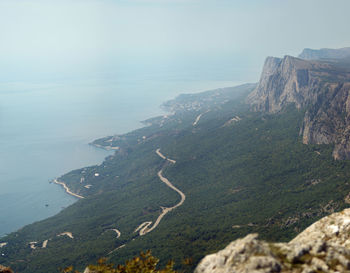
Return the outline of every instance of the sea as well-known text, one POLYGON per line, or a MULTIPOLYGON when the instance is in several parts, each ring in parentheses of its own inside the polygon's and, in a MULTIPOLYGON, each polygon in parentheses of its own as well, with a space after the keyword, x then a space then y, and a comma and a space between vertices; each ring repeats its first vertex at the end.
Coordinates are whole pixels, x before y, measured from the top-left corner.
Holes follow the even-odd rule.
POLYGON ((191 93, 237 85, 243 82, 236 78, 208 77, 183 77, 186 73, 182 71, 177 75, 173 73, 168 75, 156 73, 155 76, 143 74, 117 78, 112 75, 36 81, 0 81, 0 238, 26 225, 53 216, 78 200, 74 197, 66 194, 61 186, 49 182, 71 170, 100 163, 110 152, 88 145, 94 139, 115 134, 122 134, 142 126, 141 121, 148 118, 164 114, 160 107, 161 103, 183 93, 191 93))

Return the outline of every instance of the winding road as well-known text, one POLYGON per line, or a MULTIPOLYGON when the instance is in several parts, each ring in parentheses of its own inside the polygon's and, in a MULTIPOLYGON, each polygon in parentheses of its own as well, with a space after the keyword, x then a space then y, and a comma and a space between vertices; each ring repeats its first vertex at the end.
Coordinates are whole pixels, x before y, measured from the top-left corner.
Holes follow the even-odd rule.
MULTIPOLYGON (((175 191, 180 195, 181 199, 177 204, 171 207, 161 207, 162 211, 152 226, 152 221, 148 221, 144 222, 137 227, 134 232, 139 232, 139 235, 142 236, 152 231, 157 227, 164 216, 171 211, 182 205, 186 199, 186 195, 180 190, 171 183, 167 178, 163 176, 163 171, 166 165, 164 164, 160 171, 159 170, 157 174, 160 180, 170 188, 175 191)), ((53 182, 60 185, 64 187, 65 191, 69 194, 78 198, 85 198, 82 196, 72 192, 67 186, 64 182, 58 181, 56 178, 53 182)), ((163 159, 173 164, 177 163, 175 160, 168 158, 161 153, 159 147, 156 151, 156 154, 163 159)), ((72 233, 68 232, 65 232, 57 235, 57 236, 61 236, 65 235, 73 239, 72 233)), ((117 229, 109 229, 117 233, 117 238, 121 237, 121 232, 117 229)), ((111 254, 115 251, 125 246, 125 244, 120 246, 108 253, 109 256, 111 254)), ((42 248, 46 248, 48 241, 46 239, 43 243, 42 248)), ((30 243, 31 248, 35 248, 35 241, 30 243)), ((200 117, 199 115, 198 121, 200 117)))
MULTIPOLYGON (((142 236, 152 231, 157 227, 164 216, 171 211, 182 205, 186 199, 186 195, 180 190, 171 183, 168 179, 163 176, 163 171, 166 165, 167 164, 163 164, 163 167, 159 170, 157 174, 160 180, 170 188, 175 191, 180 195, 181 199, 177 204, 171 207, 161 207, 162 211, 152 226, 152 221, 148 221, 144 222, 136 228, 134 232, 139 232, 139 235, 142 236)), ((64 187, 65 191, 69 194, 78 198, 85 198, 82 196, 72 192, 64 182, 58 181, 56 178, 53 182, 60 185, 64 187)), ((163 159, 175 165, 176 161, 175 160, 168 158, 161 153, 159 147, 156 151, 156 154, 163 159)), ((74 238, 72 232, 64 232, 56 235, 59 237, 62 236, 66 236, 72 239, 74 238)), ((126 244, 124 244, 107 253, 108 256, 117 250, 126 246, 126 244)), ((121 232, 117 229, 108 229, 113 231, 117 234, 117 238, 121 237, 121 232)), ((29 245, 31 249, 36 249, 36 244, 39 242, 30 242, 29 245)), ((42 242, 42 248, 46 248, 50 239, 48 239, 42 242)), ((0 243, 0 249, 8 244, 5 242, 0 243)))
MULTIPOLYGON (((158 176, 160 180, 164 183, 170 188, 175 191, 179 194, 181 198, 180 202, 175 205, 176 206, 168 207, 161 207, 162 211, 153 225, 152 227, 152 221, 148 221, 141 224, 135 231, 135 232, 139 231, 139 235, 142 236, 150 232, 156 228, 159 224, 162 219, 167 213, 180 206, 183 204, 186 198, 185 194, 180 190, 173 185, 169 180, 162 175, 163 170, 165 166, 158 172, 158 176)), ((168 161, 171 163, 175 165, 176 161, 166 157, 160 151, 160 149, 156 149, 156 154, 163 159, 168 161)))
POLYGON ((119 238, 121 236, 121 232, 117 229, 111 229, 109 230, 113 231, 117 234, 117 238, 119 238))
POLYGON ((198 115, 192 125, 195 126, 196 126, 203 115, 211 111, 209 110, 207 110, 207 111, 198 115))

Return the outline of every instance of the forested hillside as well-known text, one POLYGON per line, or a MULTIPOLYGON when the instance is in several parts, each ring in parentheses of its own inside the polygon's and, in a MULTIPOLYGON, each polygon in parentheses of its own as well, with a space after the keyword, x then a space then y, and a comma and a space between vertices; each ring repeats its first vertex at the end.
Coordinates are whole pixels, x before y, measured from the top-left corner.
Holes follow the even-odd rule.
POLYGON ((102 164, 73 171, 57 179, 83 198, 54 217, 25 227, 1 239, 8 244, 1 248, 0 263, 8 265, 20 272, 57 272, 59 267, 73 265, 81 270, 88 264, 95 263, 98 258, 103 257, 114 263, 120 263, 148 249, 163 262, 173 258, 176 263, 175 268, 181 268, 181 262, 186 258, 192 260, 194 265, 206 254, 221 249, 231 241, 252 232, 258 232, 263 239, 287 241, 311 223, 325 215, 345 207, 350 200, 350 161, 335 161, 332 156, 333 145, 303 144, 299 134, 307 108, 296 109, 293 104, 288 104, 277 114, 251 111, 250 105, 244 102, 256 85, 245 85, 234 88, 223 89, 192 96, 183 96, 163 106, 172 111, 171 115, 148 120, 149 126, 121 136, 112 136, 97 140, 93 144, 116 150, 115 154, 107 158, 102 164), (156 225, 155 229, 147 233, 147 228, 156 225), (174 189, 163 181, 162 177, 167 179, 174 189), (167 213, 159 221, 160 215, 168 209, 167 213), (179 192, 185 195, 185 201, 179 192))

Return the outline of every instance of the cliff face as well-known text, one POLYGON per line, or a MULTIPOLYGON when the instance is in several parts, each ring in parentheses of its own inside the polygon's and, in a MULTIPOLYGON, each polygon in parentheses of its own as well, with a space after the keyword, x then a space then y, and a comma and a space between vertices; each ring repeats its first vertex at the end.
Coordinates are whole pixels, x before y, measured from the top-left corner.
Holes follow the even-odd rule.
POLYGON ((310 92, 310 88, 313 88, 318 85, 319 79, 318 74, 316 70, 329 68, 327 64, 320 64, 316 62, 312 62, 303 60, 289 56, 287 56, 282 59, 278 58, 270 57, 266 59, 261 77, 258 86, 255 90, 249 97, 249 101, 257 111, 264 111, 273 113, 279 111, 288 104, 294 103, 297 108, 304 106, 307 100, 314 100, 313 96, 315 92, 310 92))
POLYGON ((270 243, 258 240, 256 234, 251 234, 243 238, 230 243, 226 248, 217 253, 206 256, 199 264, 194 273, 219 273, 230 272, 245 273, 254 272, 258 273, 269 272, 349 272, 350 268, 350 208, 341 212, 333 214, 322 219, 312 225, 288 243, 270 243))
POLYGON ((333 61, 318 61, 304 60, 286 55, 283 59, 278 58, 268 57, 265 63, 259 84, 249 97, 248 101, 252 106, 253 110, 274 113, 281 111, 284 107, 290 104, 294 104, 299 109, 305 109, 306 113, 304 119, 300 132, 302 136, 304 144, 314 143, 317 144, 335 144, 333 155, 335 159, 350 159, 350 99, 349 95, 350 89, 350 65, 345 62, 340 63, 333 61))

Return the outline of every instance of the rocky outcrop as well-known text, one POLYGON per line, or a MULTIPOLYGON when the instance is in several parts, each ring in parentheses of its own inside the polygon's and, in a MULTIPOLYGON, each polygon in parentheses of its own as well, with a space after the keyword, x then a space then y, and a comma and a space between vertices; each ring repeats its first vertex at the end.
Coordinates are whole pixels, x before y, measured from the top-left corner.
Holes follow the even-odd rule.
POLYGON ((274 113, 280 111, 285 106, 292 103, 298 108, 303 107, 310 100, 315 100, 314 96, 316 92, 310 92, 310 88, 317 88, 319 84, 319 73, 315 72, 318 70, 329 70, 329 64, 321 64, 317 62, 306 61, 290 56, 286 56, 282 59, 273 57, 268 57, 265 62, 259 83, 256 89, 252 92, 248 98, 248 100, 252 105, 254 110, 274 113))
POLYGON ((333 214, 324 218, 310 226, 295 238, 288 243, 270 243, 263 241, 257 239, 258 234, 251 234, 243 238, 230 243, 226 248, 217 253, 206 256, 199 264, 194 273, 214 273, 235 272, 239 273, 268 272, 350 272, 350 208, 341 212, 333 214))
POLYGON ((0 265, 0 273, 14 273, 11 269, 11 268, 0 265))
POLYGON ((270 57, 266 59, 261 78, 257 87, 248 97, 248 101, 252 106, 253 110, 274 113, 281 111, 288 105, 293 104, 296 108, 305 110, 306 112, 300 131, 304 144, 335 144, 333 155, 335 159, 350 159, 350 153, 350 64, 326 61, 328 62, 304 60, 286 55, 283 59, 270 57))
POLYGON ((324 49, 314 50, 316 49, 305 48, 301 54, 297 57, 308 60, 330 59, 338 59, 349 58, 350 56, 350 47, 346 47, 344 48, 336 49, 322 48, 324 49))

